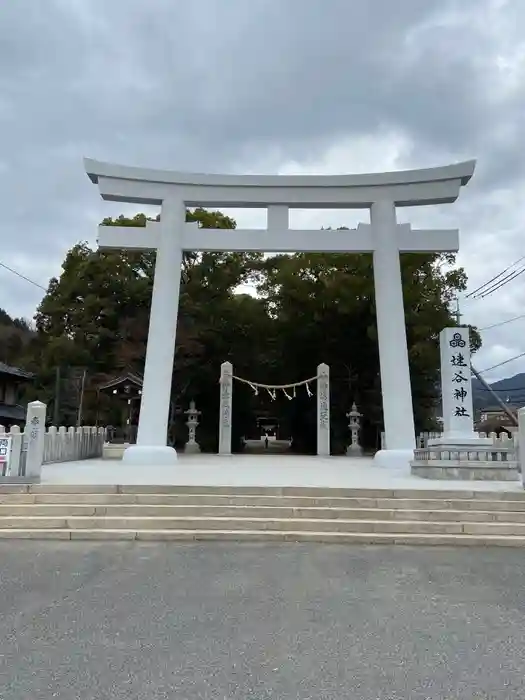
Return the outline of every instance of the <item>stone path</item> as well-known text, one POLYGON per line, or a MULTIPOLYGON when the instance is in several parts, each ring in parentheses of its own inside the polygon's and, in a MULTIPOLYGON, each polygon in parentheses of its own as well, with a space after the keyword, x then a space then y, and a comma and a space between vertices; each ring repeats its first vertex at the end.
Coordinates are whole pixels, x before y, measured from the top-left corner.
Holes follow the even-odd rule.
POLYGON ((149 700, 167 698, 190 700, 407 700, 525 699, 525 602, 525 561, 519 551, 486 549, 459 550, 302 545, 116 544, 0 542, 0 699, 23 700, 34 697, 67 700, 149 700))

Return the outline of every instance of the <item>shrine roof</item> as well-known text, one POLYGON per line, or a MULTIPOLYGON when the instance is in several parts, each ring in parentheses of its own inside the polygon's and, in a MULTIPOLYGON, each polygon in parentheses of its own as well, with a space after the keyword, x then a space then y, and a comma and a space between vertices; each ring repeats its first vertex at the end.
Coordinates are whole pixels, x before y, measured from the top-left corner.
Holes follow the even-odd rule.
POLYGON ((103 384, 100 385, 96 388, 100 391, 111 389, 127 383, 128 384, 132 384, 138 388, 142 388, 143 383, 143 379, 140 375, 132 373, 127 373, 127 374, 116 377, 103 384))

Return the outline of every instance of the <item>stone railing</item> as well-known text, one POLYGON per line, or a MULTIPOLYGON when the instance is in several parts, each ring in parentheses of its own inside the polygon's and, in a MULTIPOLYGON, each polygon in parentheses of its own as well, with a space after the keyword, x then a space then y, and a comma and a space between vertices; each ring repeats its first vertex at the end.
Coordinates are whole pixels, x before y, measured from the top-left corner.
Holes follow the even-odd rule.
POLYGON ((428 447, 414 450, 414 461, 421 461, 456 462, 468 460, 474 462, 508 462, 517 463, 516 451, 514 445, 503 446, 494 444, 494 448, 487 447, 475 449, 463 450, 455 450, 438 446, 428 447))
POLYGON ((80 460, 101 457, 106 436, 104 428, 90 427, 68 428, 51 426, 45 434, 44 443, 43 464, 80 460))
MULTIPOLYGON (((506 433, 503 433, 498 437, 497 433, 493 432, 489 433, 480 432, 478 434, 480 438, 490 437, 495 445, 501 445, 502 447, 516 445, 518 440, 518 433, 516 432, 513 436, 509 437, 506 433)), ((443 433, 441 432, 421 432, 416 437, 416 449, 426 448, 430 439, 434 439, 442 437, 443 433)), ((381 449, 386 449, 385 442, 385 435, 382 431, 381 436, 381 449)))
MULTIPOLYGON (((44 440, 41 464, 46 464, 102 457, 105 438, 105 429, 93 427, 68 428, 62 427, 58 428, 51 426, 44 434, 44 440)), ((25 475, 25 467, 27 459, 28 443, 28 435, 15 425, 7 432, 4 426, 0 426, 0 437, 11 438, 11 451, 9 463, 9 470, 12 475, 25 475)))
POLYGON ((512 439, 502 441, 507 444, 496 444, 492 447, 484 447, 475 449, 461 450, 433 446, 414 450, 414 458, 411 464, 411 473, 425 478, 438 479, 485 480, 514 481, 519 480, 519 461, 516 447, 512 439))
POLYGON ((36 401, 28 404, 25 429, 14 426, 7 430, 4 426, 0 426, 0 481, 13 481, 20 480, 39 481, 43 464, 81 460, 102 457, 106 433, 106 428, 89 427, 67 428, 45 427, 46 405, 36 401))

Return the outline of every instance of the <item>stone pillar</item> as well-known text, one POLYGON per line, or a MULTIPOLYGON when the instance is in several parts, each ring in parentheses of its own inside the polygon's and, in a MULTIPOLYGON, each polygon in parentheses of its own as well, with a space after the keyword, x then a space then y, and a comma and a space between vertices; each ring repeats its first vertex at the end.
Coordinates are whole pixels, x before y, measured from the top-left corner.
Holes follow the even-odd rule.
POLYGON ((25 469, 25 477, 36 481, 40 480, 44 454, 45 441, 46 405, 39 401, 35 401, 28 404, 26 416, 26 421, 24 433, 27 441, 27 451, 25 469))
POLYGON ((394 202, 382 199, 372 204, 371 211, 371 225, 372 229, 375 299, 380 365, 386 449, 379 451, 375 457, 376 462, 382 466, 408 466, 415 447, 415 431, 406 332, 400 261, 396 235, 396 214, 394 202))
POLYGON ((363 451, 359 441, 360 421, 362 414, 357 409, 355 402, 352 405, 351 410, 346 415, 349 420, 349 429, 351 436, 351 442, 346 451, 347 456, 361 456, 363 451))
POLYGON ((156 258, 145 366, 140 412, 136 445, 131 445, 124 450, 123 461, 140 465, 175 464, 177 456, 175 449, 166 445, 168 428, 179 299, 182 256, 181 239, 186 213, 184 202, 178 199, 170 199, 163 202, 161 214, 160 239, 156 258))
POLYGON ((232 418, 233 380, 233 368, 231 362, 224 362, 221 366, 220 389, 220 415, 219 438, 219 454, 226 455, 231 455, 231 440, 232 418))
POLYGON ((468 327, 442 329, 440 336, 440 347, 443 425, 443 437, 454 438, 467 438, 471 439, 479 437, 474 432, 472 385, 470 349, 470 336, 468 327))
POLYGON ((317 372, 318 377, 317 382, 317 456, 330 456, 330 389, 329 368, 327 364, 323 363, 318 365, 317 372))
POLYGON ((440 337, 441 376, 442 391, 443 433, 440 437, 428 440, 428 446, 484 446, 493 444, 492 438, 480 438, 478 434, 474 432, 474 423, 470 350, 470 335, 468 327, 452 327, 441 330, 440 337))
POLYGON ((188 428, 188 440, 185 445, 185 453, 200 453, 200 448, 196 440, 196 430, 199 424, 198 417, 202 412, 196 409, 195 403, 192 399, 188 410, 184 412, 187 416, 187 420, 186 424, 188 428))
POLYGON ((521 474, 522 483, 525 489, 525 407, 523 407, 518 410, 518 427, 517 448, 519 463, 521 474))

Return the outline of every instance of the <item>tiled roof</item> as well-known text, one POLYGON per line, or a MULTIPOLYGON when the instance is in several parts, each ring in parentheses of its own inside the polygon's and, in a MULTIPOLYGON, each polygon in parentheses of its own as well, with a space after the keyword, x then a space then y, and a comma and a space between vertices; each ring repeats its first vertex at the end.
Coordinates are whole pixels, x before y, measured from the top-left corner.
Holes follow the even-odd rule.
POLYGON ((23 406, 17 405, 9 405, 4 403, 0 403, 0 424, 10 420, 24 421, 26 416, 26 411, 23 406))
POLYGON ((108 382, 98 387, 98 390, 103 391, 126 383, 130 383, 138 387, 138 388, 142 388, 143 382, 143 378, 139 375, 133 373, 129 373, 111 380, 108 382))
POLYGON ((8 365, 0 361, 0 374, 8 375, 22 379, 26 379, 28 380, 33 378, 34 374, 26 371, 20 368, 8 365))

